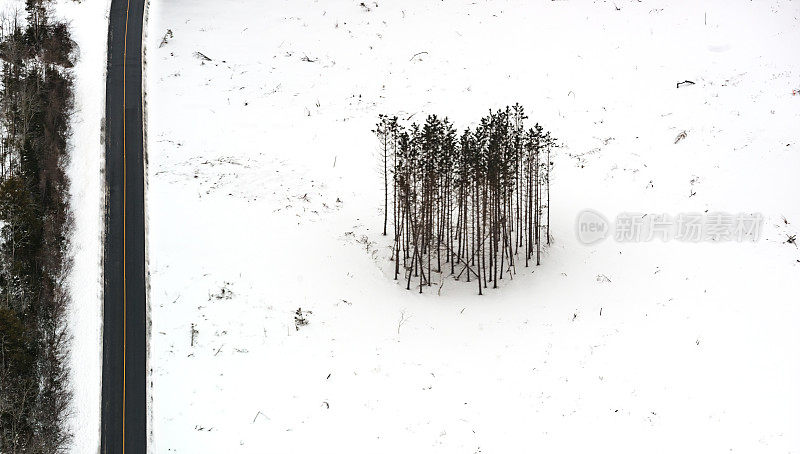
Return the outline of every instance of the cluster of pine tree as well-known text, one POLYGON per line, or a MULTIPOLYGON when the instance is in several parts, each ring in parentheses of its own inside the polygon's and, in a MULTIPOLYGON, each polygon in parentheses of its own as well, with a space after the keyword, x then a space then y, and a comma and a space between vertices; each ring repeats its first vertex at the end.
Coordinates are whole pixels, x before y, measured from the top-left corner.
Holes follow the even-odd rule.
POLYGON ((523 255, 526 268, 532 262, 540 264, 542 243, 550 244, 549 226, 550 176, 552 168, 550 154, 557 141, 538 124, 526 130, 524 124, 526 117, 523 107, 517 104, 494 112, 483 118, 474 130, 467 129, 460 134, 448 120, 431 114, 423 125, 402 126, 396 117, 381 115, 375 131, 380 143, 385 192, 383 235, 387 234, 390 212, 394 234, 393 253, 395 279, 404 278, 407 289, 411 289, 413 280, 420 293, 433 283, 433 273, 454 275, 456 280, 477 281, 479 295, 490 285, 495 289, 506 274, 512 280, 518 263, 523 255))
POLYGON ((64 169, 67 153, 67 137, 72 106, 72 84, 69 72, 74 45, 65 24, 49 21, 47 0, 26 0, 24 18, 16 14, 0 18, 0 57, 2 61, 0 109, 0 453, 57 453, 67 451, 70 435, 65 425, 70 399, 66 359, 68 338, 65 322, 65 312, 68 301, 64 280, 68 268, 67 241, 69 214, 67 202, 68 184, 64 169))

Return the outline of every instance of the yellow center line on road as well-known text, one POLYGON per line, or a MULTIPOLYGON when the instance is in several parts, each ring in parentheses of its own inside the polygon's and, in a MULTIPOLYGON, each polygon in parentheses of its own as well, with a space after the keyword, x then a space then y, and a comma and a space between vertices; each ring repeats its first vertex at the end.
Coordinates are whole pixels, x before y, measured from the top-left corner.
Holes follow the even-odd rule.
POLYGON ((124 454, 125 450, 125 420, 126 398, 126 371, 127 329, 127 289, 126 276, 127 272, 126 267, 126 216, 127 194, 127 171, 126 148, 126 79, 127 45, 128 20, 130 4, 130 0, 127 0, 126 9, 126 15, 124 41, 123 64, 123 172, 123 379, 122 444, 122 453, 124 454))

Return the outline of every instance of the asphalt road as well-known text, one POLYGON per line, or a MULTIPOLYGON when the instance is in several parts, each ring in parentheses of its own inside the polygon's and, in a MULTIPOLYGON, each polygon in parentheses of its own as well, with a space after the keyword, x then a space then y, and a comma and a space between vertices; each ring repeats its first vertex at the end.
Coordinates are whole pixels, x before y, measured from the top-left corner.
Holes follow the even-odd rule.
POLYGON ((101 453, 144 453, 147 449, 146 361, 147 357, 147 323, 145 265, 144 177, 142 103, 142 32, 144 0, 112 0, 109 24, 106 99, 106 204, 104 258, 104 303, 101 438, 101 453))

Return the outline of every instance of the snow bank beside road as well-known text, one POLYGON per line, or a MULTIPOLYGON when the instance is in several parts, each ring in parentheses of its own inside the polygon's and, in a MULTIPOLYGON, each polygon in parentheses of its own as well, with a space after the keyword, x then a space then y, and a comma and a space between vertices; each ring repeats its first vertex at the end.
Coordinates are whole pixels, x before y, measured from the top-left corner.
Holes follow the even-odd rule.
POLYGON ((99 451, 102 347, 102 247, 105 191, 103 173, 105 158, 103 127, 105 115, 105 76, 106 72, 109 0, 84 0, 80 2, 60 0, 55 11, 70 23, 72 38, 78 44, 79 54, 74 70, 75 111, 72 118, 72 134, 70 138, 70 160, 68 170, 70 181, 70 203, 74 219, 70 254, 74 262, 68 281, 73 304, 68 313, 68 322, 72 336, 70 365, 73 394, 72 431, 75 436, 71 452, 85 454, 99 451))

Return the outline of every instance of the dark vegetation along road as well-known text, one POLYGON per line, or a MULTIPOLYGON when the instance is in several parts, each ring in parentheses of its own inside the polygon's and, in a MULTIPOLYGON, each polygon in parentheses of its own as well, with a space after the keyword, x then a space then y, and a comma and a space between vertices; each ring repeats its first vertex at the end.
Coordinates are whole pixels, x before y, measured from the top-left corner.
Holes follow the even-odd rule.
POLYGON ((71 303, 65 277, 69 270, 68 240, 70 233, 69 180, 65 171, 70 152, 68 147, 70 116, 73 110, 72 69, 77 48, 70 36, 69 26, 52 13, 52 4, 44 0, 25 0, 24 10, 12 8, 8 1, 0 9, 0 453, 65 453, 72 436, 68 421, 71 408, 71 394, 68 365, 70 332, 67 328, 66 312, 71 303))
POLYGON ((142 32, 144 0, 112 0, 110 12, 108 46, 108 67, 106 95, 106 213, 105 221, 103 361, 101 426, 101 453, 142 453, 147 451, 147 415, 146 396, 147 324, 145 266, 144 177, 142 78, 142 32))

